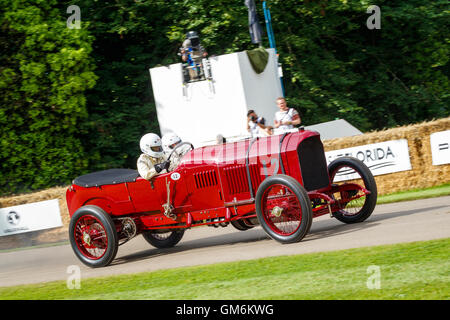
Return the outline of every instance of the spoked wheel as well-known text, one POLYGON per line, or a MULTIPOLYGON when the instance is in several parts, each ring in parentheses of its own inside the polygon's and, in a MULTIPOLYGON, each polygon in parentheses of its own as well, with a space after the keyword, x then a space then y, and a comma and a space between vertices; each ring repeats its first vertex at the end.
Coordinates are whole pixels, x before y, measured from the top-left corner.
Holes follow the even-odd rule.
POLYGON ((343 187, 346 184, 356 184, 368 190, 371 193, 366 195, 362 190, 356 188, 353 190, 350 188, 340 192, 337 196, 333 195, 334 198, 343 202, 345 206, 340 211, 333 213, 337 219, 345 223, 352 223, 361 222, 367 219, 372 213, 375 207, 377 199, 377 188, 375 180, 370 170, 363 162, 358 159, 350 157, 343 157, 335 160, 329 164, 328 169, 331 183, 335 185, 339 185, 343 187))
POLYGON ((162 233, 158 233, 150 231, 145 231, 142 233, 145 240, 150 244, 157 248, 169 248, 175 246, 182 238, 184 234, 185 230, 177 230, 179 231, 174 231, 162 233))
POLYGON ((256 194, 256 211, 258 219, 262 227, 269 236, 275 240, 282 243, 292 243, 301 241, 305 235, 309 232, 312 221, 312 211, 311 204, 307 192, 300 183, 290 176, 280 174, 269 177, 261 183, 256 194))
POLYGON ((89 205, 79 208, 74 214, 71 219, 69 227, 69 236, 72 248, 77 257, 85 264, 90 267, 101 267, 109 265, 116 256, 118 248, 118 235, 114 223, 109 215, 99 207, 89 205))

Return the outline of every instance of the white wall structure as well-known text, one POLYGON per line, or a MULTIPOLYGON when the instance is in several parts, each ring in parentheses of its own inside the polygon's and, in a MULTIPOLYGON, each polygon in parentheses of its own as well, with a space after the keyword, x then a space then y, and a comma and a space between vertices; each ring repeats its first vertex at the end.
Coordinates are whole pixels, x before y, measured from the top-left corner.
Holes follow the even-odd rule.
POLYGON ((182 140, 193 143, 195 147, 213 143, 217 135, 221 134, 226 138, 249 136, 246 128, 247 110, 254 109, 259 116, 263 116, 269 124, 273 124, 274 114, 278 110, 275 99, 283 95, 278 70, 278 62, 274 49, 267 49, 269 56, 269 60, 264 71, 258 75, 253 69, 246 52, 240 52, 218 56, 210 57, 212 81, 207 80, 190 83, 183 87, 181 63, 161 67, 151 68, 150 73, 158 120, 162 135, 174 131, 182 140))

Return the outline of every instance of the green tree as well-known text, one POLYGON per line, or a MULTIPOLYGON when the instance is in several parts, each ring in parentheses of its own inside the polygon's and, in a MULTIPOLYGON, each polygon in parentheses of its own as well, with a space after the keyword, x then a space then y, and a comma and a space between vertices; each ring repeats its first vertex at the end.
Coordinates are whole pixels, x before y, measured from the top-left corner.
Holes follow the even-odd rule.
POLYGON ((83 143, 93 160, 91 170, 97 170, 118 167, 136 168, 136 159, 140 155, 139 140, 142 135, 148 132, 159 133, 159 129, 150 78, 149 69, 155 66, 181 62, 177 53, 187 31, 194 29, 201 34, 203 44, 211 54, 223 54, 245 49, 249 43, 247 20, 247 8, 240 2, 233 1, 230 5, 224 5, 222 1, 136 1, 130 0, 108 1, 95 1, 82 0, 69 2, 80 6, 82 14, 82 21, 89 21, 89 32, 95 36, 92 56, 96 62, 99 79, 95 87, 87 92, 87 103, 89 118, 82 127, 83 143))
POLYGON ((377 1, 377 5, 381 8, 381 30, 368 30, 366 22, 370 15, 365 11, 373 2, 348 0, 332 1, 318 0, 314 1, 272 0, 271 4, 274 28, 281 60, 285 69, 286 96, 300 109, 305 125, 331 120, 337 117, 346 119, 364 131, 428 120, 449 115, 448 76, 449 39, 449 14, 447 1, 377 1))
POLYGON ((90 55, 92 38, 85 30, 68 29, 66 25, 67 15, 56 8, 56 1, 38 0, 24 2, 19 0, 0 0, 1 46, 5 49, 1 51, 0 82, 0 135, 1 139, 0 158, 1 173, 0 182, 0 192, 5 193, 22 192, 56 185, 69 183, 74 176, 87 169, 88 161, 78 134, 80 122, 87 117, 86 107, 85 90, 94 86, 96 80, 90 55))

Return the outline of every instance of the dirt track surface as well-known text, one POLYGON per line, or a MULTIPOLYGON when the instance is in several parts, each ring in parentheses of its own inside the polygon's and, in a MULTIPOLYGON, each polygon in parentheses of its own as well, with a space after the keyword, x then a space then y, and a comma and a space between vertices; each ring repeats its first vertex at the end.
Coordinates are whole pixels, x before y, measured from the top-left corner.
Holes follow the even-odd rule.
POLYGON ((231 225, 225 228, 200 227, 187 230, 182 240, 176 247, 162 250, 151 247, 140 235, 120 247, 116 258, 111 265, 105 268, 95 269, 88 268, 77 259, 69 245, 65 245, 0 253, 0 286, 8 286, 62 280, 67 280, 72 273, 68 273, 68 267, 75 265, 80 267, 82 279, 95 277, 151 271, 171 268, 260 258, 264 257, 308 253, 389 244, 446 238, 450 237, 450 196, 382 205, 378 205, 370 218, 362 223, 347 225, 327 216, 314 219, 310 232, 300 243, 283 245, 269 238, 259 226, 244 232, 234 229, 231 225))

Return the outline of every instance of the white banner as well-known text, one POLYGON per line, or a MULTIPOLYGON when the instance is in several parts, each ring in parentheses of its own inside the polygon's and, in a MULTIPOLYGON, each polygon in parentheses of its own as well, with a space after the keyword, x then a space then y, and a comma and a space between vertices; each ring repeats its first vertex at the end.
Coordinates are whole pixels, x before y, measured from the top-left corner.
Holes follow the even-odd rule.
MULTIPOLYGON (((395 140, 349 148, 331 151, 325 153, 328 164, 335 159, 340 157, 349 156, 354 157, 364 162, 369 168, 374 176, 379 175, 402 171, 411 170, 411 164, 409 154, 408 144, 406 139, 402 139, 398 140, 395 140)), ((347 171, 343 170, 338 172, 335 178, 334 182, 358 178, 356 176, 347 171)))
POLYGON ((448 131, 437 132, 430 135, 430 141, 432 156, 432 164, 435 165, 450 164, 450 130, 446 130, 448 131))
POLYGON ((12 235, 22 233, 52 228, 61 227, 62 223, 58 199, 32 203, 4 208, 0 208, 0 236, 12 235))

